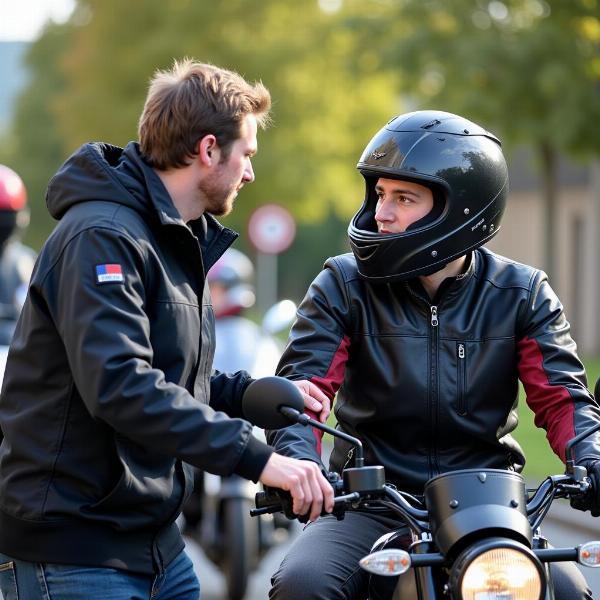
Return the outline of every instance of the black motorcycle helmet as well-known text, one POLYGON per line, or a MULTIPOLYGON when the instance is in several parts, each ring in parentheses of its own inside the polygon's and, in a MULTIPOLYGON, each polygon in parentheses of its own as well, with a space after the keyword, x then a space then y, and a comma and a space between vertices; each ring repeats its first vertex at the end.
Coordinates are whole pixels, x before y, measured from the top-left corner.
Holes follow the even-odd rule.
POLYGON ((15 234, 27 227, 29 220, 29 215, 26 208, 27 198, 25 187, 22 180, 13 170, 6 166, 0 164, 0 254, 5 243, 9 239, 15 234))
POLYGON ((366 195, 362 206, 350 222, 348 234, 361 276, 371 281, 387 283, 430 274, 440 270, 451 261, 484 244, 498 232, 508 193, 508 172, 499 139, 471 121, 447 112, 429 110, 409 113, 394 118, 374 136, 365 149, 357 166, 366 181, 366 195), (401 233, 380 234, 374 219, 377 201, 375 187, 380 177, 407 180, 426 186, 433 191, 434 205, 430 213, 401 233))

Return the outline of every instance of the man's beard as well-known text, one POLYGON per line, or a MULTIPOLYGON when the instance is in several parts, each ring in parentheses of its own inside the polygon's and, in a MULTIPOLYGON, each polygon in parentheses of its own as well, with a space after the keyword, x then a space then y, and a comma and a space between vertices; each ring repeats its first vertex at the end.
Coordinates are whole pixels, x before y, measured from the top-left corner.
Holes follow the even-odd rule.
POLYGON ((238 186, 231 183, 225 183, 221 177, 217 176, 208 180, 204 180, 199 183, 198 188, 201 195, 204 199, 205 207, 205 211, 216 216, 225 216, 232 211, 234 201, 237 195, 238 190, 238 186))

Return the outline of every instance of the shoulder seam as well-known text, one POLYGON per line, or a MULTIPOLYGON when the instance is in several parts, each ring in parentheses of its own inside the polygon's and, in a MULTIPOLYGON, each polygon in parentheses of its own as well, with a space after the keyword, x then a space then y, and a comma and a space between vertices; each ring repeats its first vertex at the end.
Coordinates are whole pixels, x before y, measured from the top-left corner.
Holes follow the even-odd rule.
POLYGON ((141 256, 143 257, 144 253, 139 243, 126 232, 113 226, 112 227, 95 225, 91 225, 78 231, 69 238, 64 244, 60 252, 54 261, 49 267, 40 282, 40 286, 43 287, 47 278, 62 258, 68 246, 78 237, 84 233, 93 229, 100 229, 113 231, 118 234, 123 236, 136 247, 141 256))

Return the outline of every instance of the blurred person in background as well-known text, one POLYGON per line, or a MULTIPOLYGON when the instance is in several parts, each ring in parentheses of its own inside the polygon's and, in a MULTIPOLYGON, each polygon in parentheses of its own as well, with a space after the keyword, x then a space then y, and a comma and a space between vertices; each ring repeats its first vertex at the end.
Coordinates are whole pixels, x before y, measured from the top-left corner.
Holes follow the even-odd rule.
MULTIPOLYGON (((490 468, 522 471, 526 456, 510 433, 517 427, 518 381, 522 380, 537 426, 545 428, 551 448, 564 462, 566 441, 599 422, 600 410, 588 390, 584 368, 578 357, 561 304, 542 271, 497 255, 482 246, 499 231, 508 193, 508 171, 498 138, 470 121, 442 111, 418 111, 393 118, 368 144, 357 166, 366 181, 366 198, 347 229, 353 252, 328 259, 304 298, 277 371, 281 376, 318 385, 328 397, 319 418, 324 422, 334 397, 338 429, 362 440, 366 465, 384 465, 387 481, 406 492, 421 496, 426 482, 435 475, 459 469, 490 468)), ((330 514, 308 525, 297 539, 272 580, 271 599, 364 599, 369 575, 358 566, 379 537, 404 525, 394 514, 350 511, 341 522, 330 514)), ((277 452, 320 463, 317 431, 297 424, 267 435, 277 452)), ((587 468, 597 490, 579 507, 600 514, 600 443, 597 435, 576 446, 576 461, 587 468)), ((572 563, 552 563, 556 598, 563 600, 592 597, 581 574, 572 563)), ((329 468, 338 473, 352 464, 354 447, 336 437, 329 468)))
MULTIPOLYGON (((199 544, 208 558, 218 566, 224 577, 227 590, 227 599, 238 600, 244 597, 251 573, 259 567, 261 557, 276 543, 285 539, 291 521, 267 516, 253 518, 249 515, 259 486, 236 475, 221 477, 195 469, 194 492, 184 504, 184 533, 199 544)), ((217 261, 207 274, 215 320, 215 352, 213 365, 216 370, 227 373, 245 370, 254 378, 274 375, 283 347, 274 335, 288 330, 295 317, 296 305, 290 300, 282 300, 268 309, 259 324, 249 318, 248 312, 255 304, 255 269, 249 257, 238 250, 230 247, 217 261)), ((264 441, 264 431, 254 426, 253 434, 264 441)))
POLYGON ((250 380, 248 373, 212 374, 214 322, 206 273, 238 235, 220 225, 214 216, 229 214, 240 189, 254 180, 252 158, 257 150, 257 128, 267 124, 271 96, 261 83, 249 84, 237 73, 185 59, 153 77, 139 123, 139 142, 130 142, 124 149, 104 143, 85 144, 68 159, 48 185, 47 208, 59 222, 40 252, 9 352, 0 401, 0 425, 4 434, 0 457, 0 587, 5 599, 22 598, 166 598, 197 599, 200 588, 175 521, 191 488, 192 472, 184 462, 220 475, 234 474, 292 491, 295 509, 314 520, 324 504, 331 511, 333 491, 315 463, 282 457, 252 435, 252 425, 243 419, 240 400, 250 380))
MULTIPOLYGON (((36 254, 34 250, 24 245, 20 240, 29 223, 29 213, 27 207, 27 198, 26 189, 20 177, 13 170, 6 166, 0 164, 0 348, 9 345, 27 291, 27 287, 34 265, 36 254)), ((2 366, 0 362, 0 384, 2 380, 2 366)))

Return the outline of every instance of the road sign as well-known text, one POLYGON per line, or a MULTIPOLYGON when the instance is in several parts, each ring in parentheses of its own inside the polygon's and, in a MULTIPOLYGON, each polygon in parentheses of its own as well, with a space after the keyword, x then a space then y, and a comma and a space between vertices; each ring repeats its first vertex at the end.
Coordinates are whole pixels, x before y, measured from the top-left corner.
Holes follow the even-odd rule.
POLYGON ((248 232, 250 241, 258 251, 267 254, 279 254, 289 248, 295 238, 296 228, 295 220, 287 209, 279 205, 273 204, 268 204, 260 207, 254 211, 250 217, 248 225, 248 232))

